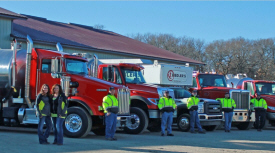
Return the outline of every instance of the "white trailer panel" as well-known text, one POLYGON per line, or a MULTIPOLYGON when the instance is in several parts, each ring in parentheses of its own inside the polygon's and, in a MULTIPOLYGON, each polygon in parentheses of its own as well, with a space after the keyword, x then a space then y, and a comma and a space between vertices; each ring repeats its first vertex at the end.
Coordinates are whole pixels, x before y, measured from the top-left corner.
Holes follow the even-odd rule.
POLYGON ((176 65, 159 64, 155 65, 142 65, 144 68, 143 72, 144 76, 145 79, 147 83, 157 84, 162 85, 167 85, 186 86, 191 86, 192 84, 192 78, 193 68, 191 67, 180 66, 176 65))

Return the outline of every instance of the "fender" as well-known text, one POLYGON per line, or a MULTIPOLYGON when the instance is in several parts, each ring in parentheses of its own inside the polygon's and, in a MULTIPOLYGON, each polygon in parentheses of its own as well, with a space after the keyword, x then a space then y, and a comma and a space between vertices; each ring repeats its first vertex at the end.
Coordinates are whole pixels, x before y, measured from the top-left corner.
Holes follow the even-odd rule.
POLYGON ((144 102, 148 105, 152 105, 152 103, 147 99, 143 97, 139 96, 131 96, 130 99, 132 100, 136 99, 144 102))
POLYGON ((85 108, 87 109, 85 110, 89 110, 88 111, 91 116, 94 114, 90 107, 85 103, 83 101, 76 99, 68 99, 69 103, 71 101, 72 102, 76 102, 80 104, 85 108))

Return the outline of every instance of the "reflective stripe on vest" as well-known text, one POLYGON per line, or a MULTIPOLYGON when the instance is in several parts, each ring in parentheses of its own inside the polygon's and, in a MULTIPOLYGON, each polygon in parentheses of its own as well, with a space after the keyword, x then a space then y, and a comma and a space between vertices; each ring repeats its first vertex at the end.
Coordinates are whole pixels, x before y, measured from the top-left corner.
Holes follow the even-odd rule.
POLYGON ((230 98, 231 107, 228 107, 228 103, 227 102, 227 107, 224 106, 224 102, 225 98, 223 98, 223 103, 222 108, 231 108, 232 106, 232 99, 230 98))
POLYGON ((199 106, 195 104, 195 101, 192 96, 191 98, 193 102, 193 105, 190 107, 195 106, 199 106))
MULTIPOLYGON (((172 107, 173 109, 173 106, 166 106, 166 103, 165 98, 160 98, 163 100, 164 104, 165 105, 161 108, 165 108, 168 107, 166 108, 172 107)), ((168 101, 170 105, 169 98, 168 100, 168 101)))

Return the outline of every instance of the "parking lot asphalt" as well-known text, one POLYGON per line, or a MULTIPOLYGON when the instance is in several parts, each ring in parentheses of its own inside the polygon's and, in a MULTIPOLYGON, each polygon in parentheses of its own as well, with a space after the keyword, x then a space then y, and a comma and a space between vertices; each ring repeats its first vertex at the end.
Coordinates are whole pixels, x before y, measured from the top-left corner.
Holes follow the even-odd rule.
MULTIPOLYGON (((120 132, 116 133, 117 141, 106 141, 104 137, 95 135, 91 132, 86 138, 70 138, 64 137, 64 146, 51 145, 40 145, 38 142, 38 136, 35 128, 28 128, 8 127, 0 126, 0 153, 86 153, 90 152, 111 153, 134 152, 152 152, 161 153, 184 152, 192 152, 196 153, 199 152, 204 153, 235 152, 245 152, 249 153, 258 152, 275 152, 275 127, 269 127, 261 132, 258 132, 254 129, 243 131, 238 130, 234 127, 230 133, 226 133, 222 130, 218 130, 204 134, 192 134, 188 132, 173 131, 175 137, 169 137, 167 136, 161 137, 159 132, 152 132, 146 131, 142 134, 136 135, 131 135, 120 132)), ((54 135, 52 133, 47 141, 53 142, 54 135)))

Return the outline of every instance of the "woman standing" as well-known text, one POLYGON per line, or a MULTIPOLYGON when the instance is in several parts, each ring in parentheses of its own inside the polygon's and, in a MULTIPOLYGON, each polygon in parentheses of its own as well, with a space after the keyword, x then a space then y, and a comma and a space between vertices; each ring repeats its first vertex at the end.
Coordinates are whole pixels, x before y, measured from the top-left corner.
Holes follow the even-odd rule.
POLYGON ((55 136, 53 144, 62 145, 63 145, 63 123, 67 114, 67 98, 63 92, 61 86, 58 84, 56 84, 52 86, 52 101, 53 101, 51 109, 52 114, 51 114, 54 126, 53 125, 54 132, 54 136, 55 136))
POLYGON ((37 97, 36 102, 37 110, 39 118, 38 131, 39 143, 42 144, 49 144, 49 142, 47 140, 48 136, 49 137, 52 126, 51 117, 51 99, 49 91, 49 87, 47 84, 43 84, 40 91, 39 95, 37 97), (46 129, 44 133, 43 132, 44 121, 46 124, 46 129))

